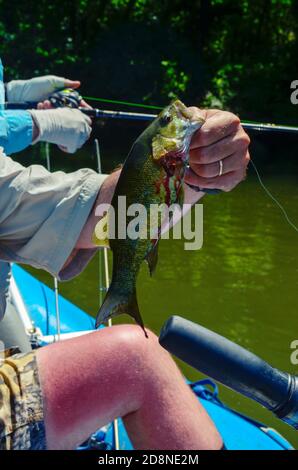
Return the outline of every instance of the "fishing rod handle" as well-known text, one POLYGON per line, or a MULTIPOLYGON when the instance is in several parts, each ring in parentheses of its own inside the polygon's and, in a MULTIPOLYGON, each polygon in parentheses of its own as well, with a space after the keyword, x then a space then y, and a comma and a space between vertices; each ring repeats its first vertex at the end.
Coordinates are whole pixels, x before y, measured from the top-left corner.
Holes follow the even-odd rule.
POLYGON ((159 343, 171 353, 198 370, 234 390, 260 403, 281 419, 298 429, 298 381, 296 377, 274 368, 251 352, 223 337, 197 324, 178 316, 173 316, 166 322, 161 331, 159 343))
POLYGON ((6 102, 4 106, 6 110, 24 110, 37 109, 38 102, 32 102, 26 101, 28 102, 15 102, 17 103, 6 102))

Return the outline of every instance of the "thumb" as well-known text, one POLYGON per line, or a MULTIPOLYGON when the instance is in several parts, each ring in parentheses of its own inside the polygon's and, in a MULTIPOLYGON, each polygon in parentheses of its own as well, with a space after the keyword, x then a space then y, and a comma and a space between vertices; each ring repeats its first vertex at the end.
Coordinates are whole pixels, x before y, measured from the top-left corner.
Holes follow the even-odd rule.
POLYGON ((207 117, 207 113, 205 109, 203 109, 196 107, 192 106, 187 109, 192 113, 193 117, 197 117, 205 120, 207 117))
POLYGON ((64 81, 65 88, 69 88, 76 89, 80 87, 81 86, 81 82, 79 81, 72 81, 74 80, 65 79, 65 83, 64 81))

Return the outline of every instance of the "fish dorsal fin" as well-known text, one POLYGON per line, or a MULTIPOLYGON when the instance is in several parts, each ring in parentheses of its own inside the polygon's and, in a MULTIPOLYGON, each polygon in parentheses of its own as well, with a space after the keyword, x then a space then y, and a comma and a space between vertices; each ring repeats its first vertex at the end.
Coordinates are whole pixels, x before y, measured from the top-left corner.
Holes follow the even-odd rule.
POLYGON ((97 224, 94 231, 92 238, 92 241, 95 245, 103 247, 109 247, 109 212, 107 212, 97 224))

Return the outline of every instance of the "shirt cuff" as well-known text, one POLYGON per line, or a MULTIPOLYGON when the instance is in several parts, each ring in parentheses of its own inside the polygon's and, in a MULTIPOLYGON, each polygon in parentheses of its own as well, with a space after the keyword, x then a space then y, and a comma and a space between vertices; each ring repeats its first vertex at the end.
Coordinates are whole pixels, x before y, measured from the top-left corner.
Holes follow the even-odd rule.
POLYGON ((18 152, 24 149, 29 146, 32 142, 33 132, 33 124, 31 114, 27 111, 18 111, 12 110, 10 111, 2 111, 1 115, 5 120, 7 124, 7 134, 5 139, 1 140, 1 146, 3 146, 6 154, 10 154, 18 152))

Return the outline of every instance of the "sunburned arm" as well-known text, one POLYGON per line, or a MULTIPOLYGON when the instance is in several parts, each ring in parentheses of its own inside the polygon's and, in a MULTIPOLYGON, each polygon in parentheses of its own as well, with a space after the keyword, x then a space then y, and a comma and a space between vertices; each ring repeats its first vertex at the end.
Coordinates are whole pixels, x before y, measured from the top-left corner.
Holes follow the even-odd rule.
MULTIPOLYGON (((96 209, 99 205, 104 204, 110 204, 120 175, 120 170, 111 174, 106 180, 101 188, 99 193, 95 204, 90 214, 86 224, 77 242, 75 249, 91 249, 96 246, 92 243, 92 236, 96 225, 101 217, 96 214, 96 209)), ((185 204, 190 204, 192 205, 196 203, 204 196, 204 192, 196 192, 192 190, 189 186, 185 185, 184 192, 185 190, 185 204)), ((68 265, 69 259, 67 263, 68 265)))
POLYGON ((184 184, 184 204, 189 204, 193 205, 201 200, 205 193, 201 191, 199 192, 195 191, 192 189, 186 184, 184 184))
POLYGON ((101 218, 99 215, 96 215, 96 210, 100 205, 105 204, 111 204, 113 196, 120 174, 121 169, 110 174, 103 184, 98 194, 96 201, 94 205, 87 221, 81 233, 76 245, 75 249, 93 249, 96 247, 92 242, 92 238, 96 225, 101 218))
POLYGON ((111 204, 112 199, 116 186, 118 180, 120 175, 120 170, 115 172, 114 172, 106 178, 98 193, 95 203, 90 213, 86 223, 72 252, 66 261, 62 269, 63 271, 70 264, 77 254, 79 250, 88 249, 93 249, 97 247, 92 243, 92 238, 96 225, 101 217, 96 214, 96 210, 99 205, 104 204, 111 204))

